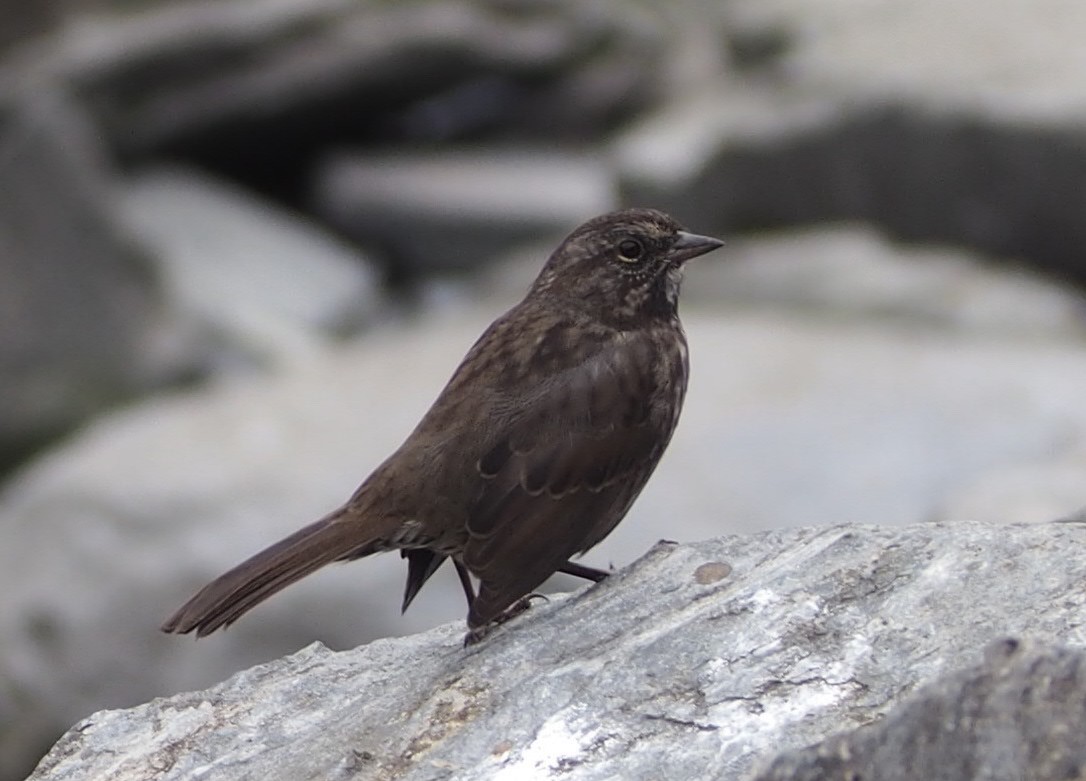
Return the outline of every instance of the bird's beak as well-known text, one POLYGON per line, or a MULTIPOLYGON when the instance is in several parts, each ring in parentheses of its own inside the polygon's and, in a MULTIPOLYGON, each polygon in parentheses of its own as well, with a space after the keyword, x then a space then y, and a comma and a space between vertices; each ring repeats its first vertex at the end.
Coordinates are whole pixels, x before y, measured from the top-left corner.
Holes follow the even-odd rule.
POLYGON ((724 242, 715 238, 679 231, 676 240, 672 245, 669 255, 669 261, 676 265, 680 265, 690 259, 705 254, 723 246, 724 242))

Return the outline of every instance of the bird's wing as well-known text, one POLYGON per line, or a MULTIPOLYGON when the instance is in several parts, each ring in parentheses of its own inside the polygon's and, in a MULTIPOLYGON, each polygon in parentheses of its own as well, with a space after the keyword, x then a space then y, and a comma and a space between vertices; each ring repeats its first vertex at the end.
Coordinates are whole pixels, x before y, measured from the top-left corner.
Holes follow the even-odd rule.
POLYGON ((509 601, 536 587, 572 555, 593 546, 616 525, 650 474, 671 434, 671 414, 654 414, 654 404, 661 404, 660 372, 656 363, 666 356, 653 354, 652 340, 639 336, 618 335, 603 342, 593 354, 559 369, 517 405, 518 413, 506 421, 476 466, 483 480, 468 521, 469 540, 462 560, 482 582, 482 590, 513 594, 509 601))

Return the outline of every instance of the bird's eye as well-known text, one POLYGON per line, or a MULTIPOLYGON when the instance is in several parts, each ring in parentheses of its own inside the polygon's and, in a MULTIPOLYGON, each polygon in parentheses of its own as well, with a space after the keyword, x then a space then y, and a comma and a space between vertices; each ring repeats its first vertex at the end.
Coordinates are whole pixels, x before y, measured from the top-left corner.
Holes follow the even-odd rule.
POLYGON ((619 243, 618 248, 620 259, 629 262, 635 261, 640 258, 644 251, 642 243, 635 239, 625 239, 619 243))

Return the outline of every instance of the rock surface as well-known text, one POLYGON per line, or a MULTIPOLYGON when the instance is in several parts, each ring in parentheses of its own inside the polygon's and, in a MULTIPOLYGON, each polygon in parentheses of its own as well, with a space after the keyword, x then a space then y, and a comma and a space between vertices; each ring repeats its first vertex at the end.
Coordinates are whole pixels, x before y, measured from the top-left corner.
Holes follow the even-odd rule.
POLYGON ((519 149, 512 152, 464 152, 370 155, 340 153, 329 158, 319 169, 314 187, 318 213, 346 234, 383 248, 389 256, 389 264, 402 275, 477 268, 509 251, 509 247, 544 236, 559 240, 587 214, 601 214, 619 207, 609 169, 594 155, 582 155, 543 150, 519 149))
POLYGON ((969 253, 957 247, 895 244, 868 226, 854 225, 822 226, 816 228, 781 230, 728 240, 726 262, 707 263, 691 271, 694 281, 684 297, 686 305, 749 309, 766 307, 842 320, 854 319, 872 323, 895 323, 929 331, 942 330, 1015 339, 1045 337, 1086 337, 1086 299, 999 259, 969 253))
POLYGON ((112 219, 108 207, 113 184, 101 146, 85 116, 58 92, 28 90, 10 105, 0 105, 0 181, 5 182, 0 198, 0 399, 0 469, 19 452, 33 448, 97 411, 150 386, 176 366, 168 350, 163 352, 165 327, 162 298, 140 254, 112 219))
MULTIPOLYGON (((661 544, 629 569, 572 597, 536 607, 476 648, 460 648, 460 624, 336 654, 317 644, 284 659, 248 670, 206 691, 176 695, 125 711, 99 712, 73 727, 33 773, 32 781, 116 779, 268 778, 478 779, 527 778, 606 779, 618 777, 739 778, 779 752, 885 719, 853 744, 871 747, 871 730, 882 730, 917 769, 972 755, 974 745, 1039 746, 1024 775, 1062 767, 1060 722, 1082 700, 1081 653, 1003 654, 986 678, 971 671, 921 694, 899 711, 894 706, 931 679, 980 663, 986 646, 1011 634, 1054 645, 1075 641, 1086 601, 1086 528, 1079 524, 994 526, 965 522, 901 527, 839 526, 732 537, 688 545, 661 544), (972 730, 956 715, 965 713, 932 692, 956 689, 981 708, 972 730), (963 732, 953 746, 915 724, 930 724, 943 711, 963 732), (1044 717, 1038 710, 1049 697, 1060 707, 1044 717)), ((907 760, 887 748, 877 758, 891 764, 907 760)))
POLYGON ((561 0, 544 3, 418 1, 390 5, 378 2, 250 0, 145 4, 135 11, 89 14, 63 27, 22 68, 70 84, 94 113, 114 145, 128 153, 195 151, 235 170, 265 162, 281 174, 327 144, 346 138, 441 141, 498 126, 554 139, 598 132, 655 97, 666 40, 658 14, 618 0, 590 4, 561 0))
POLYGON ((1061 0, 1014 0, 991 14, 975 0, 909 2, 832 0, 815 5, 795 0, 737 0, 725 4, 723 29, 736 50, 760 40, 767 54, 725 79, 705 80, 654 116, 631 126, 613 146, 627 198, 680 212, 693 224, 739 229, 831 220, 865 220, 907 240, 963 244, 996 256, 1020 259, 1082 283, 1086 276, 1081 251, 1086 235, 1080 216, 1085 205, 1080 180, 1086 157, 1083 143, 1083 49, 1071 41, 1086 22, 1086 7, 1061 0))
POLYGON ((884 720, 776 759, 755 781, 848 781, 861 778, 885 781, 988 779, 992 781, 1061 781, 1079 776, 1086 761, 1086 748, 1081 739, 1081 718, 1086 705, 1086 655, 1081 648, 1070 649, 1009 639, 992 643, 982 664, 947 676, 927 686, 892 711, 884 720))
POLYGON ((204 335, 206 360, 217 364, 271 362, 313 350, 311 343, 329 334, 356 332, 363 323, 372 322, 378 309, 377 273, 362 254, 303 219, 214 178, 182 167, 143 170, 121 182, 117 219, 143 247, 170 304, 189 331, 204 335))

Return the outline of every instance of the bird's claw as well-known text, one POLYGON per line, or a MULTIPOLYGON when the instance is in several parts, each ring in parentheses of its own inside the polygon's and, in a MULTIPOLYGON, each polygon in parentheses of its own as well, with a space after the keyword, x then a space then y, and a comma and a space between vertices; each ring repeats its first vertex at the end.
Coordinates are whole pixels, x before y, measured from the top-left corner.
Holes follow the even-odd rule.
POLYGON ((549 603, 549 598, 545 594, 532 592, 519 598, 491 621, 481 626, 472 628, 466 633, 463 643, 465 648, 478 643, 495 629, 521 614, 529 608, 533 599, 539 599, 549 603))

